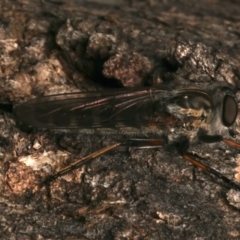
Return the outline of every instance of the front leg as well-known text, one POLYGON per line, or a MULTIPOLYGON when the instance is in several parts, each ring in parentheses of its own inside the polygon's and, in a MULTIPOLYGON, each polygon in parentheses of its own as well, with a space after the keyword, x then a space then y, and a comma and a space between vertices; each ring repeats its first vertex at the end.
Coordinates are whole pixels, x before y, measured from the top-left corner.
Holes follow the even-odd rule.
MULTIPOLYGON (((190 147, 190 143, 188 138, 184 136, 181 136, 177 141, 172 144, 171 145, 175 147, 184 160, 188 161, 196 167, 202 169, 203 171, 208 172, 216 177, 220 179, 224 182, 227 183, 230 188, 236 190, 240 191, 240 185, 237 183, 228 178, 218 171, 204 164, 195 158, 199 158, 197 157, 188 151, 189 147, 190 147)), ((218 135, 210 135, 204 134, 206 135, 200 135, 200 136, 199 140, 206 143, 212 143, 222 141, 229 145, 230 146, 240 148, 240 144, 235 142, 232 140, 223 138, 222 136, 218 135)))
MULTIPOLYGON (((225 138, 223 136, 219 135, 208 135, 206 131, 204 130, 200 129, 197 134, 198 140, 204 143, 214 143, 223 141, 226 144, 234 148, 239 149, 240 149, 240 143, 237 142, 231 139, 225 138)), ((233 138, 235 138, 236 137, 234 132, 230 129, 229 131, 229 135, 233 138)))

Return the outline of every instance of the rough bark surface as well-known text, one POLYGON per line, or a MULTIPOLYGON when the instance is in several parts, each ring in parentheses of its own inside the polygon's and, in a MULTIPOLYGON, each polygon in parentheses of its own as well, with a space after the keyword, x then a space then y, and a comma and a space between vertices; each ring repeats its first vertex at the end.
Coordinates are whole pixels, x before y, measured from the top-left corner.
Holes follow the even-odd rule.
MULTIPOLYGON (((104 155, 43 187, 38 186, 42 179, 63 166, 114 142, 114 137, 92 135, 88 136, 76 132, 30 129, 23 129, 12 114, 1 110, 0 120, 0 239, 240 239, 240 193, 229 189, 210 175, 194 168, 183 160, 177 153, 166 148, 152 149, 130 149, 116 150, 104 155)), ((21 0, 17 1, 1 0, 0 7, 0 99, 3 107, 8 104, 16 105, 29 99, 44 95, 69 92, 86 91, 114 87, 156 86, 160 84, 205 86, 216 81, 226 81, 238 89, 240 84, 240 5, 238 1, 199 0, 139 1, 107 1, 103 4, 91 1, 35 1, 21 0)), ((205 163, 217 169, 236 182, 240 179, 238 174, 240 162, 239 152, 221 143, 192 146, 191 150, 200 155, 205 163)))

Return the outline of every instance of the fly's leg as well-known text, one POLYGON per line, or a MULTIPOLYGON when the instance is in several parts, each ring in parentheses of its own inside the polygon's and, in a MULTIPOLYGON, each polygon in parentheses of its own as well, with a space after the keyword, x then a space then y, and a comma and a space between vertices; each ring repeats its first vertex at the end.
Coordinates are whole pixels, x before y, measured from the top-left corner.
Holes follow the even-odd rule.
POLYGON ((204 164, 197 160, 189 153, 184 153, 186 154, 182 154, 182 157, 187 161, 191 163, 195 166, 203 170, 203 171, 211 173, 211 174, 227 183, 231 189, 238 190, 239 192, 240 188, 240 185, 239 185, 219 172, 216 170, 204 164))
MULTIPOLYGON (((107 147, 101 149, 87 156, 82 158, 74 163, 66 167, 61 169, 53 175, 46 179, 43 184, 47 182, 53 181, 55 179, 67 173, 72 170, 77 168, 98 157, 120 146, 134 147, 139 148, 157 148, 161 146, 165 145, 166 142, 158 139, 131 139, 129 140, 115 143, 107 147)), ((172 144, 178 151, 182 158, 199 168, 206 172, 208 172, 218 178, 222 180, 229 185, 229 187, 236 190, 240 190, 240 185, 231 180, 216 170, 202 163, 195 158, 192 154, 188 152, 189 142, 186 138, 185 140, 172 144)), ((226 143, 231 146, 235 146, 236 143, 234 141, 227 139, 221 139, 226 143)), ((240 144, 237 145, 240 149, 240 144)))
POLYGON ((75 169, 98 157, 116 148, 121 145, 123 144, 121 143, 115 143, 111 145, 101 149, 93 153, 88 155, 89 156, 84 157, 70 165, 66 167, 61 169, 54 174, 47 178, 42 184, 50 182, 63 175, 69 172, 70 171, 75 169))
MULTIPOLYGON (((235 141, 230 139, 224 138, 220 135, 208 135, 203 133, 205 132, 199 131, 198 135, 198 139, 202 142, 207 143, 214 143, 223 141, 223 142, 231 147, 238 149, 240 149, 240 143, 239 143, 235 141)), ((230 135, 233 137, 235 137, 235 134, 231 131, 230 130, 230 135)))
POLYGON ((223 142, 232 147, 238 149, 240 149, 240 143, 237 142, 230 139, 223 138, 223 142))
MULTIPOLYGON (((195 166, 203 170, 203 171, 211 173, 211 174, 220 179, 229 185, 230 188, 236 190, 240 190, 240 185, 239 185, 216 170, 202 163, 195 158, 191 153, 187 152, 188 146, 189 148, 189 141, 185 140, 178 145, 177 148, 182 157, 187 161, 191 163, 195 166)), ((222 141, 228 145, 235 148, 240 149, 240 144, 230 139, 226 139, 219 135, 199 135, 198 137, 200 141, 207 143, 213 143, 222 141)))
POLYGON ((73 170, 79 167, 96 158, 120 146, 134 147, 139 148, 155 148, 163 145, 163 141, 162 141, 158 139, 149 139, 151 140, 145 139, 132 139, 122 142, 118 142, 106 147, 99 150, 85 157, 84 157, 77 161, 66 167, 61 169, 54 174, 48 177, 42 184, 43 185, 46 183, 48 183, 65 174, 72 170, 73 170))
POLYGON ((163 141, 159 139, 131 139, 126 141, 121 145, 124 146, 138 148, 157 148, 166 144, 165 140, 163 141))

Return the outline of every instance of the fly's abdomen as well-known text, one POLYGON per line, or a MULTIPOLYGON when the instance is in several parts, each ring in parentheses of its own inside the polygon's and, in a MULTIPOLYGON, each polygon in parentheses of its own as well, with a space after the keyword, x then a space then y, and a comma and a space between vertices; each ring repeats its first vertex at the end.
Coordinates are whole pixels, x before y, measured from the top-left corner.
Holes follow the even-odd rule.
MULTIPOLYGON (((153 92, 149 93, 149 89, 145 89, 137 91, 121 89, 108 92, 81 93, 77 93, 58 95, 54 95, 35 99, 24 103, 15 108, 15 113, 20 121, 26 124, 34 127, 43 128, 68 129, 80 129, 88 133, 100 132, 112 134, 117 133, 133 135, 144 135, 155 132, 160 134, 163 131, 176 125, 177 120, 168 113, 163 111, 164 110, 162 102, 158 99, 154 98, 153 92)), ((165 95, 163 93, 162 100, 165 95)))

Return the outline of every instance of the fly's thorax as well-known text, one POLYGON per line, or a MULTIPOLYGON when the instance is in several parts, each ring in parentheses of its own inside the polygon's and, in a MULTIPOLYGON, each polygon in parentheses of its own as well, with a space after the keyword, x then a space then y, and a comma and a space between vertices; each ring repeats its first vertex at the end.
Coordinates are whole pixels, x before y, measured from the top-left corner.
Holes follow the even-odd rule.
POLYGON ((167 111, 177 118, 181 120, 184 124, 185 123, 188 121, 189 118, 189 123, 187 124, 191 125, 192 122, 194 126, 194 120, 201 122, 208 117, 208 116, 211 111, 210 109, 198 108, 200 109, 184 108, 174 103, 172 103, 167 105, 167 111))
POLYGON ((194 139, 197 139, 197 135, 199 128, 186 128, 183 127, 179 128, 175 128, 174 131, 170 132, 167 136, 168 136, 168 141, 170 142, 174 142, 178 141, 179 137, 182 136, 187 136, 187 137, 191 143, 192 142, 196 140, 194 139))
POLYGON ((166 107, 167 111, 173 115, 175 117, 181 121, 182 125, 183 128, 190 129, 197 129, 206 123, 207 120, 212 111, 211 106, 212 106, 211 101, 209 98, 209 96, 202 92, 195 90, 188 90, 187 88, 186 92, 182 91, 175 97, 169 101, 166 107))

